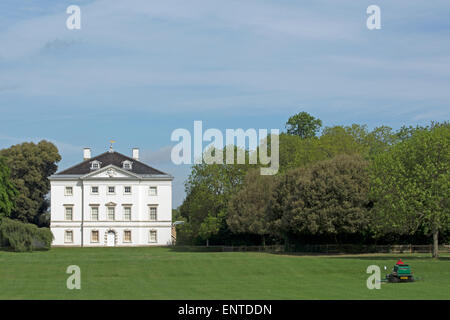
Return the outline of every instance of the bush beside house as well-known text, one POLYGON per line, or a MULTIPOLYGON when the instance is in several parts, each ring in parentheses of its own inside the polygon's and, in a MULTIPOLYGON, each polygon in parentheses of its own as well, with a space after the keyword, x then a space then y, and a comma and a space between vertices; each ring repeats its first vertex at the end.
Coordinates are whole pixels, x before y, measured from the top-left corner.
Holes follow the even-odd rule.
POLYGON ((46 250, 50 249, 53 238, 53 235, 49 228, 38 228, 35 224, 24 223, 16 220, 12 220, 7 218, 3 218, 0 223, 0 245, 13 251, 20 252, 32 251, 37 249, 46 250))

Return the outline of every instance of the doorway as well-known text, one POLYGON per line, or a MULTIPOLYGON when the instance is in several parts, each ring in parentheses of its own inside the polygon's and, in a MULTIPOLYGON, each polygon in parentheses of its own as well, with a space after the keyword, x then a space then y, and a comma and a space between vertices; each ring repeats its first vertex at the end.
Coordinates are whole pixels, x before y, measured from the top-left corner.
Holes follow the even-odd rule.
POLYGON ((107 236, 107 246, 110 247, 114 247, 115 245, 115 232, 113 231, 108 231, 107 236))

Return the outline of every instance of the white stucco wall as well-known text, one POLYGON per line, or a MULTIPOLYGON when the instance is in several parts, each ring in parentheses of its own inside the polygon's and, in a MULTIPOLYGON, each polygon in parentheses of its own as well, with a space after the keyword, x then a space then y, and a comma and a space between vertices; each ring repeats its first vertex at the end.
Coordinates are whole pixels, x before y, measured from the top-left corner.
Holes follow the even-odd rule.
POLYGON ((83 246, 105 246, 105 234, 112 229, 116 234, 116 246, 132 246, 169 245, 171 241, 172 195, 172 181, 155 181, 138 179, 117 174, 113 179, 99 175, 82 181, 78 179, 51 180, 51 229, 55 238, 53 242, 53 246, 81 246, 81 232, 82 214, 84 209, 83 230, 83 246), (107 203, 115 203, 115 221, 107 221, 107 203), (99 206, 99 221, 91 221, 91 205, 99 206), (149 205, 157 205, 157 221, 150 221, 149 205), (65 206, 73 206, 73 220, 68 222, 65 218, 65 206), (125 205, 131 205, 131 221, 125 221, 123 215, 125 205), (65 230, 73 230, 73 243, 65 243, 65 230), (99 230, 99 243, 91 243, 91 230, 99 230), (157 243, 149 243, 150 230, 157 230, 157 243), (124 242, 123 236, 126 229, 131 231, 132 242, 124 242), (149 186, 157 186, 157 196, 149 195, 149 186), (73 187, 73 196, 65 195, 65 189, 68 185, 73 187), (108 194, 107 186, 115 186, 115 194, 108 194), (91 194, 91 186, 97 186, 99 190, 98 194, 91 194), (124 194, 124 186, 131 186, 131 194, 124 194))

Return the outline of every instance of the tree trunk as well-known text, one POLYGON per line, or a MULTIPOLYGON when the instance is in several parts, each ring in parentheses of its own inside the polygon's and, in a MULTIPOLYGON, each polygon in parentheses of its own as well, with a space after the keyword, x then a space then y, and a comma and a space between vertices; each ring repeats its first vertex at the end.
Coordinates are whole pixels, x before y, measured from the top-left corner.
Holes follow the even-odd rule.
POLYGON ((265 247, 265 235, 262 235, 262 246, 265 247))
POLYGON ((433 258, 437 258, 439 257, 438 246, 438 240, 439 232, 437 228, 436 228, 434 229, 433 230, 433 241, 432 256, 433 258))
POLYGON ((207 239, 206 241, 206 245, 208 248, 209 244, 209 239, 207 239))

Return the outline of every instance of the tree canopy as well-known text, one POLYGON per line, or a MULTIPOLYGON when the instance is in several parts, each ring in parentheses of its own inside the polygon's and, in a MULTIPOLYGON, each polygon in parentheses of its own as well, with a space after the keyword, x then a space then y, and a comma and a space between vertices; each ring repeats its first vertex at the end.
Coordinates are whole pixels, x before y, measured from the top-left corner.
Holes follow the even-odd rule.
POLYGON ((50 190, 50 184, 48 177, 57 171, 57 163, 62 159, 55 145, 47 141, 43 140, 36 144, 32 142, 27 142, 13 146, 7 149, 0 150, 0 156, 5 157, 5 162, 10 169, 11 173, 11 180, 18 192, 16 199, 16 205, 11 214, 11 218, 32 223, 39 224, 40 215, 46 211, 49 205, 45 197, 50 190))
MULTIPOLYGON (((192 242, 199 238, 207 241, 211 236, 217 235, 222 230, 227 229, 226 220, 226 210, 229 199, 239 188, 242 183, 246 173, 252 165, 246 164, 226 164, 225 160, 222 164, 208 164, 203 161, 202 163, 193 165, 191 173, 186 182, 185 187, 187 196, 180 208, 180 214, 184 219, 186 223, 179 227, 181 236, 183 241, 192 242)), ((247 158, 248 158, 248 152, 244 151, 247 158)), ((233 150, 237 153, 237 147, 233 150)), ((223 158, 226 156, 224 151, 223 158)))
MULTIPOLYGON (((289 118, 286 124, 287 132, 279 134, 279 169, 277 175, 264 177, 252 168, 260 165, 209 165, 205 163, 194 165, 186 186, 187 197, 180 208, 180 213, 185 222, 179 235, 186 235, 192 239, 206 239, 228 232, 252 242, 266 239, 277 242, 284 240, 293 244, 305 241, 354 241, 371 243, 376 242, 429 240, 432 234, 435 251, 438 245, 438 238, 446 239, 449 229, 449 148, 448 123, 434 123, 430 126, 404 126, 397 130, 382 125, 369 130, 366 125, 334 126, 326 127, 317 135, 323 122, 303 111, 289 118)), ((269 147, 271 139, 267 137, 269 147)))
POLYGON ((237 233, 248 233, 261 235, 263 244, 265 244, 265 236, 271 233, 269 224, 267 220, 266 215, 270 201, 270 197, 276 185, 277 177, 273 176, 261 175, 258 169, 251 169, 246 175, 241 189, 235 194, 231 198, 228 205, 228 212, 227 223, 231 231, 237 233))
POLYGON ((317 119, 306 112, 302 112, 290 117, 286 123, 287 134, 292 135, 296 135, 303 139, 315 137, 317 133, 320 129, 322 125, 322 121, 319 119, 317 119))
POLYGON ((448 123, 434 125, 429 128, 415 130, 410 137, 399 143, 386 152, 379 154, 373 161, 371 174, 372 180, 372 195, 376 202, 373 212, 374 216, 374 228, 380 235, 387 232, 414 233, 421 227, 427 232, 433 234, 433 257, 438 257, 438 233, 449 229, 450 217, 450 127, 448 123))
POLYGON ((17 191, 12 182, 10 176, 10 170, 6 163, 5 159, 0 157, 0 218, 5 217, 9 217, 15 205, 15 200, 17 196, 17 191))
POLYGON ((368 196, 369 184, 367 169, 367 162, 358 155, 341 155, 329 160, 321 161, 311 166, 291 170, 282 177, 272 196, 270 207, 269 219, 274 231, 285 238, 291 234, 296 235, 306 234, 317 235, 323 234, 334 235, 361 232, 368 224, 368 209, 370 205, 368 196))

